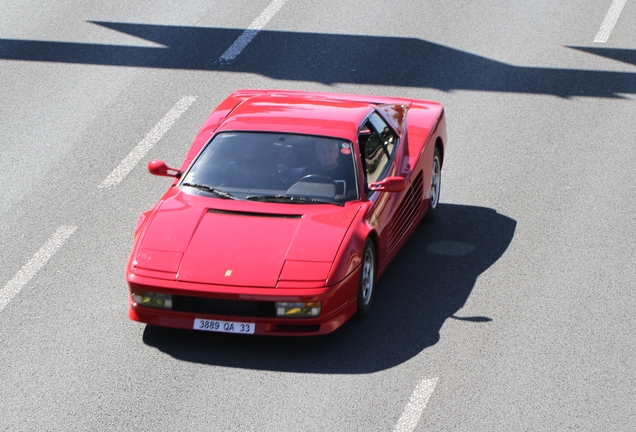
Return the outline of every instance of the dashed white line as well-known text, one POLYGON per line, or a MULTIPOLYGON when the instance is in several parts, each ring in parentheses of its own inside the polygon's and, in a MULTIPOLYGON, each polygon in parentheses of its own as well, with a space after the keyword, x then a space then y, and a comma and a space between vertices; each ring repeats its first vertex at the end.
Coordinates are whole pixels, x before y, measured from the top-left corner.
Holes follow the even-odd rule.
POLYGON ((245 47, 246 47, 288 0, 273 0, 268 6, 252 23, 219 58, 219 61, 228 62, 236 58, 245 47))
POLYGON ((145 137, 120 163, 99 185, 100 188, 106 188, 114 186, 120 183, 145 155, 161 138, 174 124, 179 117, 185 112, 196 99, 196 97, 190 96, 183 96, 173 107, 145 137))
POLYGON ((75 231, 78 228, 74 226, 61 226, 30 260, 0 291, 0 312, 4 309, 13 297, 19 293, 23 286, 27 284, 30 280, 48 261, 55 253, 75 231))
POLYGON ((627 0, 614 0, 609 10, 606 15, 604 20, 593 42, 598 43, 603 43, 607 42, 612 31, 625 5, 627 0))
POLYGON ((425 377, 417 386, 412 394, 409 402, 406 407, 393 432, 410 432, 414 431, 418 424, 425 408, 436 386, 438 378, 426 379, 425 377))

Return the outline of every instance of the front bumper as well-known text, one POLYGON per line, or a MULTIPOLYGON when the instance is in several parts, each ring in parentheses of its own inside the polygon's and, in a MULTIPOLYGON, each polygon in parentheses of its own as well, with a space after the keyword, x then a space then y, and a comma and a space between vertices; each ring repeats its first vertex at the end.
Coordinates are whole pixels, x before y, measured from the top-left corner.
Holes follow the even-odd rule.
POLYGON ((198 318, 203 319, 249 323, 255 323, 254 335, 278 335, 293 336, 320 335, 332 332, 344 324, 356 311, 357 306, 356 299, 359 275, 359 268, 334 286, 319 288, 247 288, 224 286, 215 286, 156 279, 132 274, 128 275, 129 286, 140 289, 168 294, 187 300, 188 306, 179 311, 141 306, 135 303, 129 291, 129 318, 136 321, 153 325, 186 329, 194 329, 194 320, 198 318), (268 310, 270 304, 277 302, 315 302, 322 301, 322 309, 319 316, 312 318, 286 318, 271 316, 262 310, 268 310), (220 309, 213 306, 219 303, 232 304, 232 314, 219 313, 220 309), (239 307, 243 302, 248 307, 239 307), (261 305, 256 309, 251 305, 261 305))

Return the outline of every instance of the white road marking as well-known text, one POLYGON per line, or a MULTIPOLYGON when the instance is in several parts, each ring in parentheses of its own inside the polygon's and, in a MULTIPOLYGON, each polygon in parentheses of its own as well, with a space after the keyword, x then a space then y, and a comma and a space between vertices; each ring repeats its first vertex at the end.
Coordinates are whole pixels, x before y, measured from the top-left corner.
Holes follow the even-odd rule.
POLYGON ((273 0, 268 6, 220 57, 218 61, 223 61, 228 62, 236 58, 245 47, 246 47, 288 0, 273 0))
POLYGON ((174 124, 179 117, 185 112, 196 99, 196 97, 190 96, 183 96, 173 107, 145 137, 121 162, 99 185, 100 188, 106 188, 114 186, 120 183, 145 155, 161 138, 174 124))
POLYGON ((434 390, 438 380, 438 378, 426 379, 425 377, 417 386, 412 394, 409 402, 406 407, 393 432, 410 432, 414 431, 418 424, 424 410, 434 390))
POLYGON ((598 43, 606 43, 625 5, 627 0, 614 0, 593 42, 598 43))
POLYGON ((30 280, 48 261, 54 254, 75 231, 78 228, 74 226, 61 226, 30 260, 0 291, 0 312, 4 309, 13 297, 18 294, 25 284, 27 284, 30 280))

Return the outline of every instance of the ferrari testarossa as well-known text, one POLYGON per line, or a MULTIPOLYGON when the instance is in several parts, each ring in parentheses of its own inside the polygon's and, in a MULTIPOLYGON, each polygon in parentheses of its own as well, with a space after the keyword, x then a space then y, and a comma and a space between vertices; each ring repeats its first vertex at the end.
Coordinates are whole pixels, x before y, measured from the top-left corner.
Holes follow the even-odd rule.
POLYGON ((147 166, 152 174, 174 178, 173 183, 154 208, 140 215, 126 272, 129 289, 129 318, 153 325, 217 332, 277 335, 317 335, 332 332, 354 315, 365 316, 371 308, 376 282, 422 219, 432 219, 439 201, 441 175, 446 143, 446 123, 442 104, 412 99, 343 94, 269 90, 242 90, 233 93, 213 111, 196 137, 180 169, 169 167, 160 160, 151 160, 147 166))

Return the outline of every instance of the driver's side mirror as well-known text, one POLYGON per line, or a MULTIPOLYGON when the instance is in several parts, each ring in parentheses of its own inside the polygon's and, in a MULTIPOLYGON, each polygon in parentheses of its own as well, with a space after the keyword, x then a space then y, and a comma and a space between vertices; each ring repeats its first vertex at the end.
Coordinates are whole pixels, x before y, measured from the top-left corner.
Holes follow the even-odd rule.
POLYGON ((373 182, 368 185, 371 191, 396 192, 402 192, 406 187, 406 180, 402 177, 394 176, 392 177, 388 177, 378 182, 373 182))
POLYGON ((151 174, 159 176, 166 176, 171 177, 180 178, 182 173, 178 169, 172 168, 167 166, 164 161, 153 159, 148 162, 148 169, 151 174))

